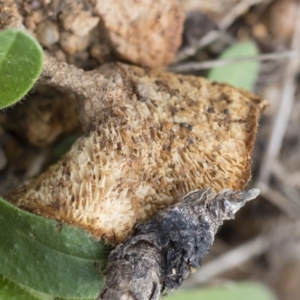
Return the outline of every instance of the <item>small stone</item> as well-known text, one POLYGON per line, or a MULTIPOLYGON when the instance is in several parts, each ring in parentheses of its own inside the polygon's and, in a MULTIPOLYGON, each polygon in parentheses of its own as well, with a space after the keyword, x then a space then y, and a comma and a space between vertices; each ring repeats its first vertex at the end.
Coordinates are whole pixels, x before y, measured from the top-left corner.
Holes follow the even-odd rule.
POLYGON ((75 35, 80 36, 85 36, 95 27, 96 27, 100 19, 99 17, 92 17, 89 12, 81 11, 74 18, 74 15, 65 16, 63 20, 63 25, 66 30, 68 30, 72 31, 75 35))
POLYGON ((107 34, 110 40, 110 44, 113 48, 116 55, 123 59, 142 66, 153 68, 168 65, 174 58, 181 43, 181 36, 184 20, 184 13, 176 0, 159 0, 155 1, 149 0, 142 0, 138 1, 132 0, 124 1, 96 0, 94 13, 100 16, 107 34))
POLYGON ((73 54, 80 51, 85 50, 88 45, 88 37, 81 37, 68 32, 63 32, 60 37, 60 44, 64 51, 68 53, 69 54, 73 54))
POLYGON ((62 50, 57 50, 54 54, 55 58, 59 61, 65 62, 67 60, 66 55, 62 50))
POLYGON ((49 47, 57 42, 58 42, 60 36, 58 30, 57 25, 49 21, 44 21, 46 22, 42 22, 37 26, 36 33, 38 41, 44 46, 47 47, 49 47))

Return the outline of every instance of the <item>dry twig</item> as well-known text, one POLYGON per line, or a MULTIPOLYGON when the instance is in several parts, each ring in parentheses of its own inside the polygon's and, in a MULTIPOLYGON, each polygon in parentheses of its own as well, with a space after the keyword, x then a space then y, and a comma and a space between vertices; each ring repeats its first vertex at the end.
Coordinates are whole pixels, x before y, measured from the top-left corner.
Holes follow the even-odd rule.
POLYGON ((270 138, 268 142, 267 148, 263 158, 262 163, 261 169, 258 182, 266 185, 268 184, 272 168, 273 163, 278 155, 280 151, 284 135, 287 127, 290 114, 293 104, 295 89, 295 79, 299 68, 299 64, 300 38, 300 5, 298 5, 298 12, 296 20, 295 28, 291 48, 297 51, 298 55, 291 57, 287 65, 284 76, 283 81, 283 87, 281 99, 276 116, 274 118, 273 125, 270 138))
POLYGON ((169 71, 178 73, 194 71, 204 70, 236 63, 251 61, 260 61, 277 60, 289 58, 293 57, 299 53, 295 50, 291 50, 287 51, 275 53, 270 53, 252 56, 243 57, 239 57, 227 59, 223 59, 211 60, 200 62, 188 62, 174 65, 169 67, 169 71))
POLYGON ((242 0, 237 3, 230 11, 229 13, 222 18, 218 24, 218 31, 214 30, 210 31, 204 36, 200 39, 198 43, 193 47, 182 49, 177 55, 175 62, 179 62, 184 60, 190 56, 192 56, 196 54, 198 50, 206 46, 214 41, 223 34, 228 27, 242 14, 246 11, 252 6, 262 2, 263 0, 242 0))
MULTIPOLYGON (((107 276, 105 285, 98 299, 109 300, 115 299, 156 300, 166 289, 170 291, 179 287, 190 272, 190 268, 199 268, 202 258, 209 250, 213 242, 215 233, 224 220, 233 218, 235 213, 248 201, 254 199, 260 192, 254 189, 247 192, 224 191, 217 195, 210 189, 192 191, 183 197, 182 201, 167 210, 159 212, 153 219, 136 227, 136 233, 133 237, 129 237, 123 244, 118 245, 116 249, 111 252, 106 272, 107 276)), ((256 252, 261 251, 261 245, 256 252)))
MULTIPOLYGON (((193 287, 210 280, 220 275, 225 272, 233 269, 247 262, 255 257, 267 252, 271 250, 277 252, 277 254, 285 253, 292 248, 298 249, 298 243, 300 236, 300 221, 288 220, 284 219, 277 220, 277 226, 265 233, 256 237, 249 241, 241 245, 230 250, 204 265, 198 272, 192 275, 184 285, 186 287, 193 287)), ((290 260, 287 256, 284 260, 290 260)))
POLYGON ((272 188, 268 185, 265 185, 261 183, 260 183, 258 184, 257 184, 261 191, 261 193, 264 197, 275 205, 279 208, 289 216, 291 217, 295 217, 299 216, 299 205, 295 205, 295 203, 290 199, 282 194, 282 193, 272 188))
POLYGON ((239 266, 243 264, 248 261, 254 257, 263 253, 270 247, 271 241, 265 236, 258 236, 250 241, 239 246, 221 255, 215 259, 202 266, 200 270, 196 273, 192 275, 185 285, 187 287, 192 287, 202 283, 210 281, 213 278, 223 273, 239 266))

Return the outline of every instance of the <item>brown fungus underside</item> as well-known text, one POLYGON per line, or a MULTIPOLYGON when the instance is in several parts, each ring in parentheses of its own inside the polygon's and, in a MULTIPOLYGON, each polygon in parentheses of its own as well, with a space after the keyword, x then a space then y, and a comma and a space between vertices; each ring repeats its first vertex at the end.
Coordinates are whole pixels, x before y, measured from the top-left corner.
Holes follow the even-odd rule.
MULTIPOLYGON (((159 210, 169 206, 181 197, 193 190, 209 187, 219 192, 226 188, 237 190, 243 189, 250 177, 251 154, 253 147, 259 113, 265 103, 260 98, 252 94, 225 84, 211 83, 205 79, 162 72, 149 71, 140 68, 117 63, 102 66, 97 73, 91 72, 73 71, 76 77, 78 93, 86 99, 81 101, 80 116, 86 134, 76 142, 68 153, 58 162, 37 178, 8 196, 10 201, 27 210, 87 229, 93 236, 105 238, 107 242, 114 244, 122 241, 132 232, 134 225, 149 219, 159 210), (86 81, 91 91, 78 85, 86 81)), ((64 71, 65 65, 61 65, 58 72, 53 72, 57 78, 52 80, 59 82, 59 76, 69 82, 69 74, 56 74, 64 71)))

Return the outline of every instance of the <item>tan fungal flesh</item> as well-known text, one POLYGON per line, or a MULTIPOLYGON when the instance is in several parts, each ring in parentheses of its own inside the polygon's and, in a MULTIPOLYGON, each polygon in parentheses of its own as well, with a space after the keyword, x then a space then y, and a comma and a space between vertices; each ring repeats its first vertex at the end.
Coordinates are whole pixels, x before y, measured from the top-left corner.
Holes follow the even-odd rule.
POLYGON ((132 230, 134 225, 151 217, 158 210, 170 205, 191 190, 209 187, 218 192, 226 188, 239 190, 245 186, 250 177, 251 155, 256 131, 259 112, 264 104, 259 97, 224 84, 210 83, 206 79, 160 72, 150 72, 136 67, 117 64, 104 67, 100 71, 108 77, 111 87, 97 99, 93 99, 84 103, 81 114, 87 133, 75 143, 69 153, 59 162, 26 186, 22 187, 9 197, 9 200, 30 211, 65 222, 83 227, 96 237, 102 237, 112 244, 124 240, 132 230))

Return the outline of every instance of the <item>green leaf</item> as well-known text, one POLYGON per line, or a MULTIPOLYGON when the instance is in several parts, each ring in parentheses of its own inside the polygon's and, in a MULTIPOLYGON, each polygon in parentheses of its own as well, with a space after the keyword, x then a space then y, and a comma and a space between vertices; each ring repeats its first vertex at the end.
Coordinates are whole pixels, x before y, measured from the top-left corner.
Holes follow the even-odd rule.
POLYGON ((43 52, 40 46, 34 38, 24 30, 16 29, 8 29, 0 32, 0 108, 4 108, 13 104, 22 98, 32 87, 38 78, 42 70, 43 60, 43 52))
MULTIPOLYGON (((35 291, 18 284, 0 275, 0 300, 66 300, 66 298, 62 298, 54 297, 41 293, 35 291)), ((83 300, 93 300, 96 298, 90 298, 88 299, 80 299, 83 300)), ((69 299, 67 300, 71 300, 73 299, 69 299)))
POLYGON ((43 294, 32 292, 19 285, 0 275, 0 300, 53 300, 51 296, 48 296, 43 294))
POLYGON ((239 283, 231 286, 223 287, 216 287, 202 288, 190 290, 185 290, 177 291, 171 294, 167 299, 170 300, 187 300, 185 299, 194 300, 204 299, 207 300, 243 300, 257 300, 255 299, 264 300, 275 300, 277 299, 271 291, 261 284, 252 282, 239 283))
MULTIPOLYGON (((250 91, 253 91, 255 83, 258 77, 260 64, 258 61, 253 60, 253 61, 238 62, 234 62, 224 66, 215 68, 210 71, 208 77, 209 80, 214 81, 227 83, 239 88, 243 88, 250 91)), ((238 58, 258 55, 259 52, 257 46, 252 42, 240 42, 235 44, 227 49, 221 54, 220 59, 225 59, 238 58)))
POLYGON ((12 205, 0 197, 0 274, 24 286, 39 292, 56 297, 69 298, 95 298, 101 289, 103 282, 100 264, 103 268, 110 250, 102 241, 98 241, 90 236, 83 229, 61 224, 56 221, 44 218, 24 211, 12 205))
POLYGON ((81 135, 77 133, 73 133, 75 134, 71 134, 63 139, 60 143, 55 146, 53 155, 56 162, 57 161, 71 148, 71 147, 78 138, 80 138, 81 135))

